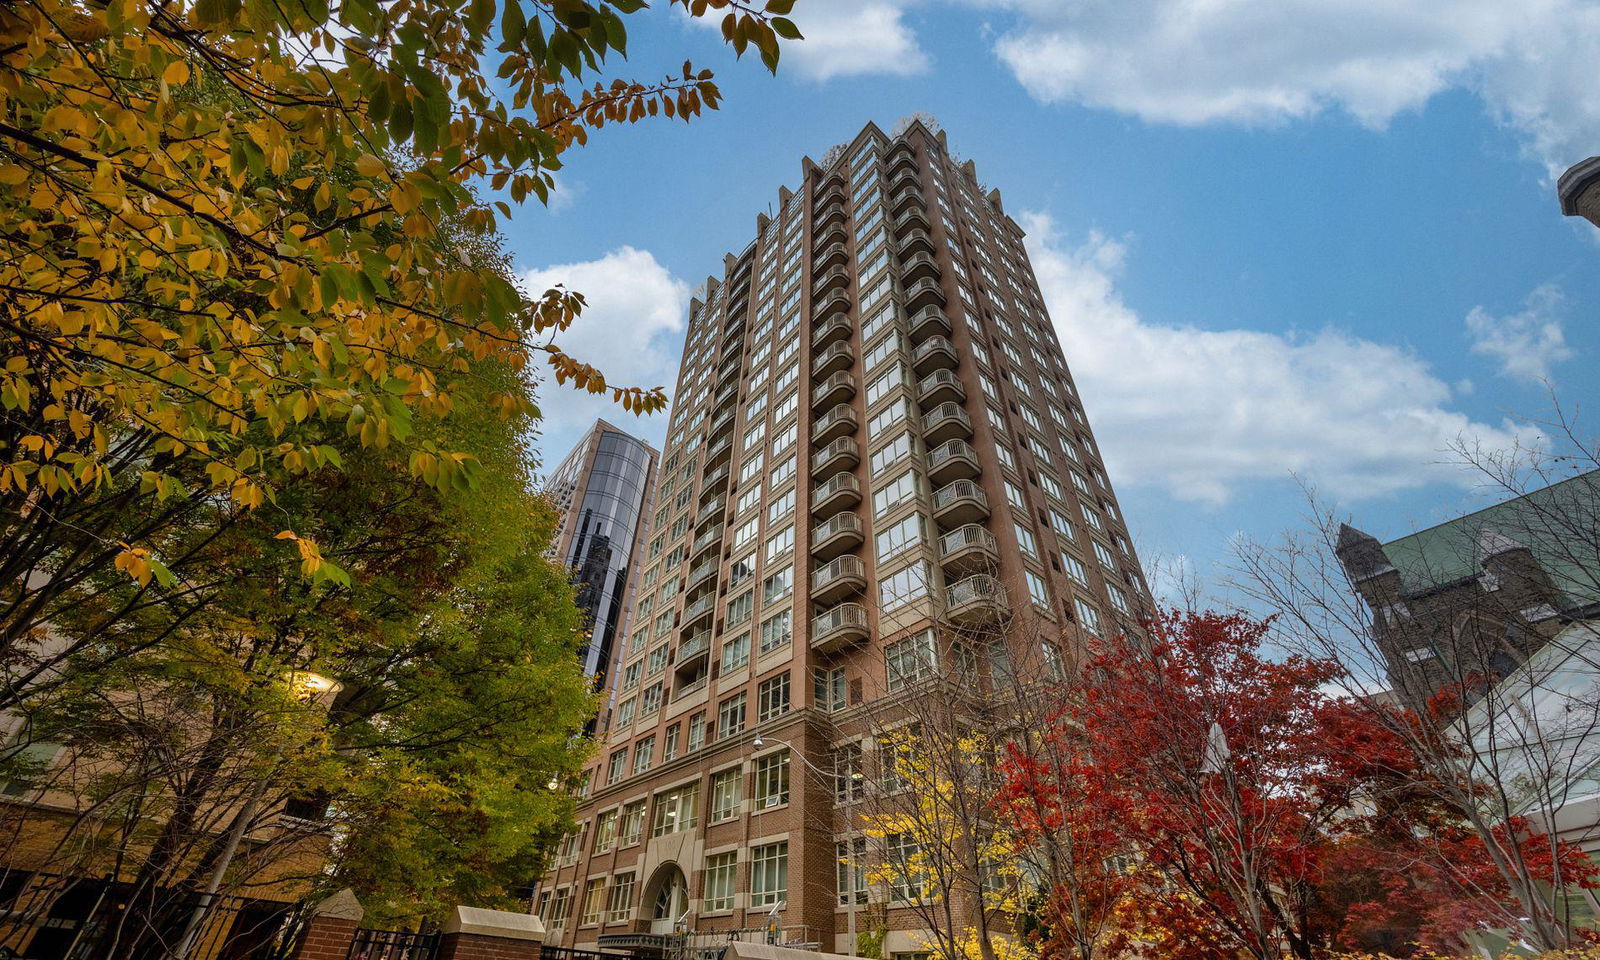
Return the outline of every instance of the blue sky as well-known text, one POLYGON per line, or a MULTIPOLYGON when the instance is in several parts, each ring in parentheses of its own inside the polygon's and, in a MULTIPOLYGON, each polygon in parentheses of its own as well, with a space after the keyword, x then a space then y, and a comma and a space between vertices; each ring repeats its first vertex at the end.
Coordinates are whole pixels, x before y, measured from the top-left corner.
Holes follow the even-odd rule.
MULTIPOLYGON (((521 209, 508 228, 514 261, 536 287, 561 280, 587 294, 592 307, 565 344, 621 381, 673 387, 690 290, 753 237, 755 213, 776 204, 778 186, 799 180, 800 159, 853 136, 868 119, 887 129, 910 111, 928 111, 1030 234, 1030 254, 1144 558, 1185 558, 1209 581, 1236 534, 1265 538, 1303 522, 1299 477, 1383 539, 1444 518, 1483 499, 1470 473, 1444 463, 1457 436, 1498 448, 1538 439, 1523 417, 1549 414, 1548 378, 1569 407, 1594 407, 1600 382, 1592 373, 1600 341, 1600 230, 1558 213, 1552 174, 1600 149, 1600 105, 1590 93, 1593 62, 1600 62, 1600 9, 1568 0, 1501 2, 1245 0, 1201 7, 1175 0, 1057 3, 1040 0, 798 0, 793 17, 809 39, 789 46, 776 79, 751 60, 736 63, 711 29, 663 8, 631 18, 628 75, 651 80, 689 58, 716 71, 725 106, 687 126, 662 120, 603 131, 570 158, 551 209, 521 209)), ((641 420, 549 388, 541 455, 553 464, 597 414, 661 443, 667 417, 641 420)))

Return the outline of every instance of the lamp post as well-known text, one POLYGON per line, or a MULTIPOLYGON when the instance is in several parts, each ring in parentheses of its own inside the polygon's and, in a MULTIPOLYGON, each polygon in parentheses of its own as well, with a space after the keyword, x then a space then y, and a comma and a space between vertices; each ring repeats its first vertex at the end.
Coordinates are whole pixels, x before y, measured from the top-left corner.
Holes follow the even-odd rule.
MULTIPOLYGON (((857 956, 857 916, 858 904, 854 882, 856 867, 853 845, 847 844, 847 855, 849 859, 846 864, 849 880, 846 896, 847 918, 848 956, 857 956)), ((807 759, 801 751, 788 741, 772 738, 770 742, 789 747, 791 757, 798 758, 802 765, 831 783, 836 782, 838 771, 829 772, 818 767, 807 759)), ((751 742, 752 749, 761 750, 770 741, 758 734, 751 742)), ((853 770, 849 775, 852 782, 859 783, 865 779, 861 770, 853 770)), ((774 908, 774 916, 782 902, 774 908)))
MULTIPOLYGON (((207 885, 189 919, 174 955, 179 960, 184 960, 193 948, 225 875, 250 824, 258 812, 269 781, 263 776, 256 784, 244 806, 234 818, 224 847, 208 879, 207 885)), ((303 703, 328 707, 342 685, 336 681, 309 671, 297 671, 289 675, 288 682, 292 695, 303 703)), ((273 766, 283 756, 284 747, 281 743, 273 755, 273 766)))

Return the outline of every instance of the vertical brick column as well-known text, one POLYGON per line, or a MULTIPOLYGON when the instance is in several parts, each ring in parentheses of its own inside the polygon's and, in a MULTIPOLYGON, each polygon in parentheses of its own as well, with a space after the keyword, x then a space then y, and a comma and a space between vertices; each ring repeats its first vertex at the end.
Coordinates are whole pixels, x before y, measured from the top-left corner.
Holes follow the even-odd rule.
POLYGON ((346 960, 364 911, 351 890, 347 888, 322 901, 315 907, 293 955, 295 960, 346 960))
POLYGON ((458 906, 443 926, 437 960, 538 960, 546 933, 542 923, 535 915, 458 906))

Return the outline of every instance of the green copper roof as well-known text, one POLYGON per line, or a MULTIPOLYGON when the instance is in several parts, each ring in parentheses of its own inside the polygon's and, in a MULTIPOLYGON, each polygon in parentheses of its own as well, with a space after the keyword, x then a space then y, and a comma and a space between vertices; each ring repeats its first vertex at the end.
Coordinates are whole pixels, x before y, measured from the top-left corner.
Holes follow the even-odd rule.
POLYGON ((1509 540, 1528 547, 1566 599, 1566 608, 1600 602, 1600 470, 1582 474, 1382 545, 1409 593, 1471 577, 1481 569, 1481 543, 1487 535, 1491 542, 1509 540))

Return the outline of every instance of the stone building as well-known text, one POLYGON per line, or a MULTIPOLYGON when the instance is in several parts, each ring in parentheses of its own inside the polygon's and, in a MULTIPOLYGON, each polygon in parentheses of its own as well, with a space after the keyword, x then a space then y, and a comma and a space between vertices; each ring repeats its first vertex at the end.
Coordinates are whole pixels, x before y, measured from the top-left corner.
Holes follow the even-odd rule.
POLYGON ((905 838, 864 836, 861 813, 869 799, 894 789, 873 739, 890 704, 941 683, 980 692, 1004 673, 1064 671, 1092 638, 1130 630, 1153 608, 1122 515, 1022 241, 1024 233, 930 121, 914 117, 890 135, 871 124, 817 161, 802 159, 799 185, 778 190, 777 214, 756 216, 756 236, 695 296, 628 641, 610 678, 598 753, 580 787, 579 826, 538 888, 536 908, 556 944, 662 955, 682 932, 714 944, 750 934, 854 955, 870 910, 885 959, 921 953, 927 922, 901 892, 867 880, 871 863, 906 854, 905 838))

